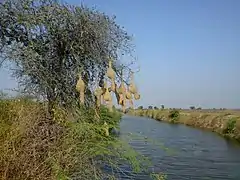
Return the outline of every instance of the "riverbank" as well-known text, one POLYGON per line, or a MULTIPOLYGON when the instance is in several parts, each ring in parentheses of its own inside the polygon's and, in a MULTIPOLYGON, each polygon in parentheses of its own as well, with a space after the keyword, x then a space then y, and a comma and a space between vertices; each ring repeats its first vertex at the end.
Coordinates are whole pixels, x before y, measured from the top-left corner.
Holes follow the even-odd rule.
POLYGON ((157 110, 153 109, 137 109, 135 110, 131 110, 128 112, 130 115, 141 116, 152 118, 159 121, 165 121, 171 123, 179 123, 194 127, 206 129, 210 130, 228 138, 234 139, 240 142, 240 112, 236 111, 226 110, 214 110, 210 111, 206 110, 172 110, 166 109, 162 110, 158 109, 157 110))
POLYGON ((101 171, 95 164, 94 158, 107 155, 114 156, 119 153, 117 150, 113 152, 107 147, 114 145, 113 136, 106 137, 104 132, 104 122, 107 122, 109 127, 116 127, 121 118, 121 114, 115 110, 110 113, 107 108, 101 107, 99 114, 100 119, 96 118, 96 114, 94 109, 82 107, 78 109, 76 114, 58 108, 54 109, 54 118, 52 119, 47 112, 47 106, 43 103, 38 102, 25 98, 8 98, 6 99, 0 99, 0 179, 4 180, 11 179, 61 179, 70 179, 78 177, 82 179, 97 179, 103 176, 101 171))

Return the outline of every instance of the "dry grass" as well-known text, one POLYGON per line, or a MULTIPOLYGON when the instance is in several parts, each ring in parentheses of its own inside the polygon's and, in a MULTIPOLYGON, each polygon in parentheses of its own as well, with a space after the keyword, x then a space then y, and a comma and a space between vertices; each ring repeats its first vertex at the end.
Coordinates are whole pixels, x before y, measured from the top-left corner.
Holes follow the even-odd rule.
MULTIPOLYGON (((55 109, 55 119, 50 119, 47 113, 47 109, 44 104, 24 99, 18 100, 10 99, 0 100, 0 179, 5 180, 53 180, 82 179, 80 180, 99 179, 108 176, 114 179, 114 174, 106 174, 101 170, 101 161, 107 162, 113 169, 120 171, 118 159, 129 164, 136 172, 142 169, 146 164, 144 164, 145 159, 125 143, 112 137, 106 137, 104 134, 104 121, 108 122, 109 126, 116 126, 121 117, 119 113, 115 111, 110 113, 106 108, 101 107, 99 114, 100 120, 97 121, 95 114, 95 109, 85 108, 79 109, 74 115, 60 109, 55 109), (143 161, 139 160, 139 158, 143 158, 143 161)), ((146 161, 147 165, 150 162, 146 161)))
POLYGON ((77 120, 70 119, 70 116, 64 111, 56 110, 55 119, 51 120, 48 115, 45 106, 42 104, 27 100, 7 100, 0 100, 0 171, 0 179, 5 180, 18 180, 37 179, 41 180, 48 179, 65 179, 77 177, 80 179, 97 179, 102 175, 97 167, 93 165, 93 158, 105 151, 108 153, 107 148, 108 142, 105 136, 101 135, 101 126, 87 121, 95 119, 93 115, 89 114, 91 112, 80 112, 77 120))
POLYGON ((1 101, 1 134, 0 138, 1 142, 0 149, 0 169, 1 179, 48 179, 51 175, 51 167, 49 161, 48 152, 53 151, 58 141, 63 130, 63 128, 55 123, 47 119, 44 109, 31 102, 16 102, 12 100, 1 101))
POLYGON ((34 102, 28 101, 22 101, 6 100, 1 102, 1 110, 0 115, 1 131, 0 141, 1 139, 0 152, 0 179, 42 179, 57 179, 61 177, 65 179, 67 175, 71 175, 71 171, 75 171, 76 163, 79 163, 77 166, 83 175, 89 175, 94 173, 89 167, 91 167, 88 156, 81 155, 81 164, 74 154, 72 157, 72 153, 77 153, 76 155, 80 155, 79 152, 84 153, 84 141, 79 141, 81 143, 81 151, 76 149, 68 136, 74 134, 67 121, 67 117, 62 114, 63 119, 57 119, 53 120, 49 119, 48 115, 44 106, 34 102), (86 172, 86 168, 88 170, 93 172, 86 172))

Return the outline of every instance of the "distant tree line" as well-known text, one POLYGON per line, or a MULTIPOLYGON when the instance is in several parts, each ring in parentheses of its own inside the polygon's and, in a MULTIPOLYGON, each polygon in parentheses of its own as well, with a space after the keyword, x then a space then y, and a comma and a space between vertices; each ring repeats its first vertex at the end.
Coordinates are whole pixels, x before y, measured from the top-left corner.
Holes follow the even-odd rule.
MULTIPOLYGON (((142 105, 140 106, 136 109, 151 109, 149 110, 154 109, 156 110, 161 109, 165 109, 165 106, 163 105, 160 106, 160 109, 159 107, 150 105, 146 108, 144 108, 142 105)), ((200 107, 190 106, 189 109, 192 110, 202 110, 202 107, 200 107)), ((212 108, 212 110, 226 110, 226 108, 222 108, 216 109, 217 108, 212 108)), ((169 108, 170 110, 174 110, 179 109, 180 110, 183 108, 169 108)))
MULTIPOLYGON (((149 105, 147 109, 156 109, 154 110, 163 109, 166 107, 163 105, 162 104, 160 108, 156 107, 158 106, 153 106, 149 105)), ((136 109, 146 109, 142 106, 140 106, 136 109)))

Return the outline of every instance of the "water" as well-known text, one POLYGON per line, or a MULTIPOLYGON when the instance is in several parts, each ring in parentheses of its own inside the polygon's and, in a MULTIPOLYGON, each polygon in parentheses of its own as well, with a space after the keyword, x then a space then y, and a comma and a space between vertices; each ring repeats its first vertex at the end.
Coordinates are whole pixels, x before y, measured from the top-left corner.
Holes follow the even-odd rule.
MULTIPOLYGON (((130 143, 134 149, 151 159, 154 172, 167 174, 167 180, 202 180, 206 179, 219 180, 240 180, 240 145, 225 139, 214 133, 189 127, 182 125, 171 124, 157 121, 151 119, 139 117, 124 116, 120 125, 120 138, 125 139, 130 133, 140 135, 143 139, 135 138, 133 137, 130 143), (149 142, 152 141, 158 141, 161 145, 149 142), (165 147, 169 149, 167 151, 163 149, 165 147)), ((147 179, 146 175, 142 174, 132 179, 147 179)), ((130 177, 123 176, 118 179, 130 179, 130 177)))

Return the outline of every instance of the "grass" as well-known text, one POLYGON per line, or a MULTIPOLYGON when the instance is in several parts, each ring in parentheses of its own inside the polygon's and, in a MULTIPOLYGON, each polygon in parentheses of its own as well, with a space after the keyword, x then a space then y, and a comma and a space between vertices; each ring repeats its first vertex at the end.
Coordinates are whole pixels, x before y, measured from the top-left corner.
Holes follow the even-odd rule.
MULTIPOLYGON (((35 102, 24 100, 2 100, 0 103, 0 121, 1 125, 0 136, 1 143, 0 148, 0 171, 1 179, 67 179, 71 177, 78 176, 84 179, 90 178, 91 179, 100 177, 99 171, 97 171, 93 165, 91 160, 99 154, 104 154, 107 150, 105 149, 110 141, 103 135, 101 135, 101 123, 96 124, 90 121, 94 121, 93 111, 80 109, 75 117, 59 109, 55 113, 55 119, 51 120, 46 112, 45 106, 35 102)), ((108 112, 110 119, 112 114, 108 112)))
MULTIPOLYGON (((112 136, 106 137, 104 131, 104 122, 108 123, 109 127, 116 127, 121 118, 121 114, 115 110, 111 113, 104 107, 100 107, 99 115, 100 119, 96 119, 95 109, 81 107, 74 113, 70 113, 57 107, 54 111, 54 118, 50 119, 48 114, 46 104, 22 98, 20 99, 0 99, 0 179, 5 180, 26 180, 30 179, 39 180, 50 179, 54 180, 81 179, 101 179, 105 178, 110 179, 115 179, 115 171, 122 171, 119 164, 127 162, 134 172, 144 171, 149 165, 149 161, 144 157, 139 154, 130 147, 127 142, 121 141, 112 136), (102 170, 103 162, 107 163, 114 171, 107 174, 102 170)), ((156 174, 153 178, 157 178, 156 174)))
POLYGON ((214 132, 216 132, 226 137, 234 139, 240 142, 240 111, 236 110, 183 110, 171 109, 173 110, 167 109, 137 109, 129 111, 130 114, 138 116, 143 116, 155 119, 161 121, 166 121, 172 123, 179 123, 184 124, 190 126, 206 129, 208 129, 214 132))

